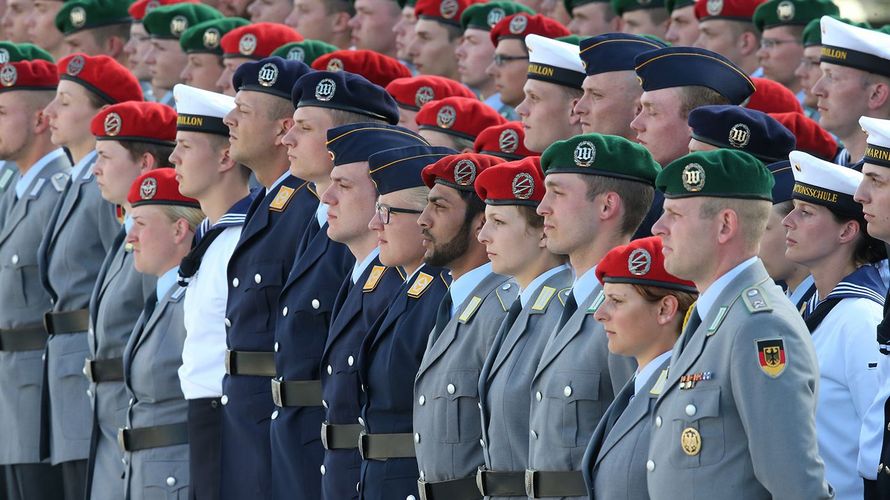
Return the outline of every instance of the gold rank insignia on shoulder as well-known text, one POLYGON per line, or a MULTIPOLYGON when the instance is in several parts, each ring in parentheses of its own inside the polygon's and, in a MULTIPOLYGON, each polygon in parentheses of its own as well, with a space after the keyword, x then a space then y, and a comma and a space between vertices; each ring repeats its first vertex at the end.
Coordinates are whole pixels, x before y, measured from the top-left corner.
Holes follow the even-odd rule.
POLYGON ((709 371, 705 371, 681 376, 679 384, 679 389, 686 390, 694 388, 697 383, 704 381, 711 380, 713 377, 713 373, 709 371))
POLYGON ((601 306, 605 299, 605 293, 601 289, 595 300, 591 304, 588 308, 586 312, 588 314, 594 314, 600 306, 601 306))
POLYGON ((387 268, 386 266, 378 265, 374 265, 362 289, 365 293, 373 291, 379 283, 387 268))
POLYGON ((461 314, 459 318, 459 323, 465 323, 470 320, 478 309, 482 302, 482 298, 477 296, 473 296, 468 304, 461 314))
POLYGON ((415 279, 413 284, 406 294, 412 298, 419 298, 427 290, 434 279, 431 275, 422 272, 421 271, 415 279))
POLYGON ((784 348, 784 342, 782 338, 772 338, 768 339, 757 340, 756 344, 759 366, 763 372, 772 378, 777 378, 784 370, 786 366, 786 354, 784 348))
POLYGON ((280 186, 279 190, 275 197, 269 206, 269 210, 280 212, 284 210, 295 192, 295 189, 285 186, 280 186))
POLYGON ((532 311, 544 311, 554 295, 556 294, 556 289, 548 286, 544 286, 541 291, 538 295, 532 307, 532 311))

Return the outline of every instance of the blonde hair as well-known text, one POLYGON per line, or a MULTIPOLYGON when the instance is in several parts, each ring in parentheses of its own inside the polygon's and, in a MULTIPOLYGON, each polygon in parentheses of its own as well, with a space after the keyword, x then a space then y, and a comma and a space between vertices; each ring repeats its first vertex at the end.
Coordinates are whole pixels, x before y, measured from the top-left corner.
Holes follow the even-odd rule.
POLYGON ((162 205, 160 207, 171 222, 175 222, 182 218, 188 223, 190 231, 194 232, 199 224, 205 219, 205 216, 201 209, 197 208, 181 206, 174 206, 162 205))

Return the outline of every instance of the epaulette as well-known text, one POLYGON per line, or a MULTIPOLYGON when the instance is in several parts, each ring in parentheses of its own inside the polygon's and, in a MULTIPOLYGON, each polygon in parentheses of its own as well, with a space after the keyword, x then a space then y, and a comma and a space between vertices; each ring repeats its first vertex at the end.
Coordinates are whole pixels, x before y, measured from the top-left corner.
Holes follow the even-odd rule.
POLYGON ((421 272, 419 272, 412 285, 407 292, 408 296, 415 299, 420 297, 427 291, 434 280, 434 277, 428 274, 421 272))
POLYGON ((501 292, 509 292, 514 285, 508 281, 499 286, 494 290, 496 296, 503 311, 506 312, 509 310, 509 304, 512 304, 512 299, 506 300, 502 297, 501 292))
POLYGON ((363 293, 372 292, 377 286, 388 268, 382 265, 374 265, 367 279, 362 288, 363 293))
POLYGON ((292 198, 299 188, 295 189, 284 185, 280 185, 276 194, 269 206, 269 210, 272 211, 280 212, 284 211, 292 198))
POLYGON ((5 168, 0 175, 0 193, 4 192, 11 184, 10 180, 11 181, 15 174, 12 168, 5 168))
POLYGON ((53 175, 50 179, 53 186, 59 193, 63 192, 68 183, 69 175, 63 172, 60 172, 53 175))
POLYGON ((555 288, 547 286, 543 286, 533 304, 531 309, 532 313, 541 313, 545 312, 553 297, 557 294, 557 290, 555 288))
POLYGON ((763 312, 769 312, 773 310, 768 303, 761 289, 757 286, 747 288, 743 291, 741 296, 749 313, 753 314, 763 312))
POLYGON ((594 300, 590 305, 586 311, 586 314, 594 314, 602 304, 605 300, 605 292, 601 289, 594 300))
POLYGON ((478 310, 483 301, 481 297, 473 295, 470 299, 469 303, 467 305, 463 310, 460 315, 458 319, 459 323, 467 323, 475 314, 478 310))
POLYGON ((39 178, 35 180, 33 187, 32 187, 27 196, 31 199, 35 198, 39 195, 43 188, 47 183, 45 178, 39 178))

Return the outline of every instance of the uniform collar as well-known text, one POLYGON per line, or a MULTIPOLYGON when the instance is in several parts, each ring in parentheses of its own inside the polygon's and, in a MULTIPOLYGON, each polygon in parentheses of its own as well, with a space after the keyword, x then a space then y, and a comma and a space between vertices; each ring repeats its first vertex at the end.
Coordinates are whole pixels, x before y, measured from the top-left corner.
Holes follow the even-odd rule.
POLYGON ((634 395, 636 396, 639 392, 647 383, 661 365, 671 357, 672 350, 668 350, 657 357, 644 366, 643 368, 638 370, 634 380, 634 395))
POLYGON ((131 214, 127 213, 125 213, 123 223, 124 228, 127 234, 128 233, 129 233, 132 228, 134 223, 131 214))
POLYGON ((701 293, 698 298, 695 306, 700 318, 707 318, 711 309, 713 308, 717 299, 721 293, 731 282, 736 277, 753 264, 759 261, 759 257, 753 256, 731 269, 712 283, 705 292, 701 293))
POLYGON ((65 154, 61 148, 58 148, 45 155, 30 167, 26 173, 19 178, 15 186, 15 190, 17 199, 21 199, 26 194, 26 190, 30 185, 40 174, 43 169, 49 164, 65 154))
POLYGON ((96 159, 97 154, 97 150, 92 150, 77 162, 71 169, 71 177, 72 181, 83 178, 92 173, 87 171, 88 169, 96 159))
POLYGON ((265 190, 265 194, 268 194, 281 184, 285 179, 291 175, 289 171, 285 171, 269 188, 265 190))
POLYGON ((243 226, 246 220, 246 215, 252 201, 252 198, 249 194, 237 202, 212 225, 209 218, 205 218, 199 226, 197 230, 197 234, 196 241, 199 241, 210 229, 217 228, 222 228, 239 226, 243 226))
POLYGON ((169 270, 159 277, 156 283, 156 291, 158 302, 166 295, 173 286, 177 284, 178 276, 179 266, 176 266, 169 270))
POLYGON ((814 279, 812 275, 807 275, 801 283, 793 290, 789 289, 786 293, 789 299, 792 304, 798 304, 803 297, 814 283, 814 279))
POLYGON ((524 308, 535 295, 536 293, 541 287, 545 281, 557 273, 569 268, 569 266, 565 264, 549 269, 534 279, 526 288, 522 290, 519 297, 521 305, 524 308))
POLYGON ((491 273, 491 263, 488 262, 466 273, 456 280, 452 282, 449 292, 452 299, 452 315, 454 315, 458 309, 477 285, 487 276, 491 273))
POLYGON ((582 275, 576 278, 572 288, 572 294, 574 297, 577 304, 580 304, 586 300, 597 286, 599 282, 596 276, 596 265, 582 275))
POLYGON ((319 201, 319 205, 315 212, 315 217, 320 227, 324 227, 327 222, 327 217, 329 206, 319 201))
POLYGON ((356 262, 353 271, 352 269, 351 280, 353 284, 356 284, 359 278, 379 254, 379 247, 375 247, 361 262, 356 262))

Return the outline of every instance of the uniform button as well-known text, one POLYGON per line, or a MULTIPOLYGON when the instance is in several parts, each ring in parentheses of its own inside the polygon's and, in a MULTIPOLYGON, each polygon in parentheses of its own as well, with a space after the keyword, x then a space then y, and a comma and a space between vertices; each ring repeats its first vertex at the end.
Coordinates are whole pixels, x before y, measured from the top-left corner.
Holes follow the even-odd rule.
POLYGON ((655 465, 654 461, 650 460, 649 459, 646 463, 646 467, 647 471, 652 472, 655 470, 655 465))
POLYGON ((358 423, 363 426, 365 426, 365 422, 362 417, 358 417, 358 423))
POLYGON ((42 361, 46 362, 46 355, 44 352, 41 357, 42 361))
POLYGON ((406 500, 416 500, 415 496, 414 495, 410 495, 406 497, 406 500))
POLYGON ((890 423, 888 423, 887 427, 887 431, 890 431, 890 423))
POLYGON ((481 410, 482 410, 482 406, 481 401, 477 403, 478 408, 481 410))
POLYGON ((884 473, 888 475, 890 475, 890 467, 884 466, 884 473))
POLYGON ((320 301, 317 299, 313 299, 311 302, 313 309, 319 309, 320 305, 320 301))
POLYGON ((232 285, 235 289, 236 288, 239 286, 240 282, 238 278, 237 277, 232 279, 232 285))
POLYGON ((282 314, 283 316, 287 316, 288 314, 288 308, 286 305, 282 310, 282 314))
POLYGON ((356 491, 359 492, 360 492, 360 482, 357 482, 356 485, 356 491))
POLYGON ((507 283, 502 286, 502 290, 509 290, 511 288, 511 284, 509 283, 507 283))
POLYGON ((537 391, 535 395, 536 400, 540 402, 541 401, 542 401, 543 396, 541 392, 539 391, 537 391))
POLYGON ((279 415, 279 411, 277 410, 275 410, 271 415, 271 419, 273 420, 277 419, 279 415))
POLYGON ((92 397, 92 392, 89 388, 86 392, 86 394, 89 396, 87 397, 92 397))
POLYGON ((328 408, 328 404, 326 400, 322 400, 322 403, 323 407, 327 409, 328 408))
POLYGON ((354 357, 350 355, 347 359, 347 363, 349 366, 353 366, 354 364, 354 357))
POLYGON ((130 398, 128 403, 131 407, 133 405, 135 401, 134 398, 130 398))
POLYGON ((122 458, 121 460, 122 464, 126 466, 127 465, 127 461, 126 458, 122 458))
POLYGON ((366 390, 366 388, 364 384, 361 384, 360 387, 361 392, 363 392, 363 394, 366 390))
POLYGON ((220 401, 222 405, 227 405, 229 399, 227 395, 223 395, 220 400, 220 401))
POLYGON ((880 463, 877 470, 878 474, 881 473, 881 472, 883 468, 883 463, 880 463))
POLYGON ((685 407, 685 413, 689 416, 693 416, 697 413, 697 408, 692 404, 690 404, 685 407))
POLYGON ((414 442, 419 444, 421 440, 421 437, 419 433, 415 433, 414 436, 414 442))
POLYGON ((533 430, 530 430, 530 434, 533 440, 538 438, 538 434, 533 430))
POLYGON ((323 465, 320 466, 320 471, 322 475, 325 475, 326 471, 326 467, 323 465))
POLYGON ((660 428, 662 425, 662 418, 659 416, 657 416, 655 420, 655 424, 657 428, 660 428))
POLYGON ((82 370, 83 375, 86 376, 87 374, 87 370, 85 366, 82 370))
POLYGON ((255 273, 254 279, 256 284, 260 284, 262 282, 262 278, 261 274, 257 273, 256 275, 255 273))
POLYGON ((231 320, 230 322, 229 318, 225 318, 224 321, 225 326, 228 328, 232 327, 231 326, 231 320))
POLYGON ((570 397, 572 394, 572 389, 570 386, 566 386, 564 389, 564 396, 566 397, 570 397))
POLYGON ((13 265, 17 264, 19 261, 19 256, 16 254, 15 254, 11 257, 11 261, 13 265))
POLYGON ((480 439, 480 446, 484 448, 485 446, 485 444, 484 439, 480 439))
POLYGON ((420 395, 418 399, 418 403, 421 407, 422 406, 425 404, 425 397, 424 395, 420 395))
POLYGON ((275 342, 274 345, 274 352, 279 352, 279 350, 280 346, 278 342, 275 342))
POLYGON ((329 375, 331 375, 333 371, 333 369, 331 365, 327 365, 327 366, 326 370, 329 375))
POLYGON ((171 476, 166 478, 166 482, 165 480, 167 486, 172 487, 176 485, 176 479, 173 477, 171 476))
POLYGON ((452 384, 448 384, 446 388, 448 394, 454 394, 456 390, 456 387, 452 384))

